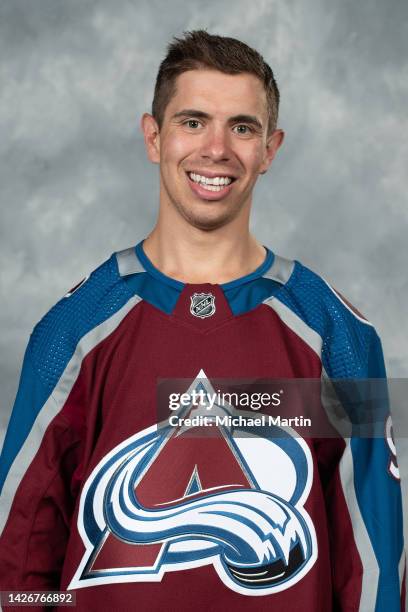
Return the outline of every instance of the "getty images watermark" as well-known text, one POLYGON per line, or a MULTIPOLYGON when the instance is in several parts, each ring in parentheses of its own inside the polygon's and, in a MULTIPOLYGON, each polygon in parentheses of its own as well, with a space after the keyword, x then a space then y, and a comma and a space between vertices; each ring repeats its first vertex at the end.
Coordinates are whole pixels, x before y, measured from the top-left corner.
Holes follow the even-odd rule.
POLYGON ((222 392, 219 388, 215 393, 202 388, 194 389, 190 392, 178 393, 174 392, 169 394, 169 410, 173 412, 168 418, 168 422, 171 427, 263 427, 267 426, 288 427, 311 427, 312 419, 301 416, 283 417, 282 415, 260 414, 256 416, 250 416, 242 414, 243 410, 259 411, 266 408, 276 408, 281 406, 285 391, 281 389, 275 392, 222 392), (186 416, 184 408, 190 408, 186 416))
POLYGON ((397 436, 408 436, 408 420, 406 416, 406 398, 408 394, 407 380, 361 379, 241 379, 212 379, 202 369, 193 379, 160 379, 157 386, 157 419, 158 427, 169 431, 169 435, 215 435, 215 429, 224 435, 227 429, 235 437, 260 436, 279 437, 285 429, 291 429, 291 435, 312 438, 347 438, 352 437, 393 439, 390 416, 391 408, 397 424, 397 436))

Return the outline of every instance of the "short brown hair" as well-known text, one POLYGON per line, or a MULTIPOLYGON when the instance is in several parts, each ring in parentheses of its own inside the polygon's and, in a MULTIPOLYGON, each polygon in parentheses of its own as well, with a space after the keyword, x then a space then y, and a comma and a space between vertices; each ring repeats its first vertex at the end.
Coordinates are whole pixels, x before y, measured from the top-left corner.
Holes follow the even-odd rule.
POLYGON ((152 109, 152 114, 161 129, 166 107, 169 101, 175 94, 177 76, 188 70, 204 68, 212 68, 228 74, 250 73, 259 78, 264 86, 266 94, 268 111, 268 135, 276 129, 278 114, 280 94, 271 68, 257 51, 237 39, 210 34, 203 30, 184 32, 184 38, 174 37, 167 49, 167 55, 160 65, 156 81, 152 109))

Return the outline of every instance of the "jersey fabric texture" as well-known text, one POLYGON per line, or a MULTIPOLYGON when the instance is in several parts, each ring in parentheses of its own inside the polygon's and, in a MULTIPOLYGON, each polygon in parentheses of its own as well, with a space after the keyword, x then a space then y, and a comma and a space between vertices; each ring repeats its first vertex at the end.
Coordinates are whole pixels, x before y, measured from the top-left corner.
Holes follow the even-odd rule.
POLYGON ((385 373, 380 340, 373 327, 320 277, 298 262, 280 258, 267 248, 265 262, 252 273, 222 285, 182 283, 161 273, 147 258, 141 241, 137 246, 115 253, 65 296, 43 318, 33 330, 25 354, 19 387, 1 455, 0 590, 75 590, 77 611, 245 610, 291 612, 396 612, 403 609, 405 560, 403 549, 401 495, 395 458, 385 438, 309 439, 294 435, 238 437, 227 428, 207 440, 184 435, 179 429, 170 435, 158 427, 156 405, 157 380, 189 378, 192 387, 211 389, 215 378, 313 379, 384 378, 385 373))

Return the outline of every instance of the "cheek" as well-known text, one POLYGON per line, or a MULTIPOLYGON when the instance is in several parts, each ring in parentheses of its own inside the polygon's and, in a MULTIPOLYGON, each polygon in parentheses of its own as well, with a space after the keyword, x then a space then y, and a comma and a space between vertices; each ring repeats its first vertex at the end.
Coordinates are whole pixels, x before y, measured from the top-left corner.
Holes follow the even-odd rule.
POLYGON ((188 139, 184 139, 179 137, 172 137, 172 135, 168 135, 162 143, 160 154, 162 163, 171 162, 176 163, 180 161, 186 157, 189 153, 191 149, 191 145, 188 139))
POLYGON ((263 150, 260 146, 252 147, 247 153, 245 157, 245 163, 247 170, 251 173, 257 174, 258 170, 262 163, 264 159, 263 150))

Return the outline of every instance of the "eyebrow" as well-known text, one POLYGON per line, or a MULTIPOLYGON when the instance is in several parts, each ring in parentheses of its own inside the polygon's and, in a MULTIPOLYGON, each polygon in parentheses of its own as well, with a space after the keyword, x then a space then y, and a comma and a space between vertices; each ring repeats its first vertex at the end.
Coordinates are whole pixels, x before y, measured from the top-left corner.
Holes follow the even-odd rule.
MULTIPOLYGON (((247 123, 255 127, 261 131, 263 127, 262 124, 256 116, 245 114, 240 114, 230 117, 229 117, 228 121, 230 124, 235 123, 247 123)), ((173 115, 173 118, 188 117, 192 117, 200 119, 210 119, 213 117, 206 112, 195 109, 183 109, 173 115)))

